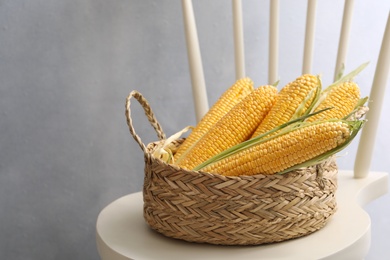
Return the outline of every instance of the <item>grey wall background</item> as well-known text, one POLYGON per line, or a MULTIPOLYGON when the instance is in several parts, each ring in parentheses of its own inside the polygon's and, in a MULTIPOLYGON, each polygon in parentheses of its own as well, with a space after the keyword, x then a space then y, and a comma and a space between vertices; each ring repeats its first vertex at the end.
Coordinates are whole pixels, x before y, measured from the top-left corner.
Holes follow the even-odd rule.
MULTIPOLYGON (((195 124, 186 52, 180 1, 91 0, 55 1, 0 0, 0 236, 0 259, 98 259, 95 243, 95 223, 99 212, 110 202, 124 195, 141 190, 143 179, 143 157, 141 151, 128 132, 124 114, 124 99, 133 88, 141 91, 149 101, 165 131, 169 135, 188 125, 195 124)), ((234 82, 233 51, 230 1, 194 0, 194 7, 196 15, 210 103, 214 102, 223 91, 234 82)), ((346 69, 351 70, 367 60, 372 63, 356 80, 361 85, 363 95, 368 95, 373 77, 382 35, 389 10, 390 2, 384 0, 372 1, 356 0, 346 69)), ((306 4, 306 0, 281 1, 280 70, 281 86, 300 75, 306 4)), ((243 0, 247 74, 259 85, 266 83, 267 71, 268 1, 243 0)), ((331 82, 337 49, 343 1, 324 1, 318 1, 317 31, 313 73, 322 73, 325 84, 331 82)), ((373 219, 372 246, 367 259, 382 259, 390 254, 388 246, 390 227, 390 196, 386 195, 365 207, 373 219)), ((390 172, 389 112, 390 93, 387 89, 371 170, 390 172)), ((136 127, 145 143, 155 140, 155 135, 138 106, 134 105, 134 119, 136 127)), ((339 159, 340 169, 352 169, 356 146, 356 141, 339 159)))

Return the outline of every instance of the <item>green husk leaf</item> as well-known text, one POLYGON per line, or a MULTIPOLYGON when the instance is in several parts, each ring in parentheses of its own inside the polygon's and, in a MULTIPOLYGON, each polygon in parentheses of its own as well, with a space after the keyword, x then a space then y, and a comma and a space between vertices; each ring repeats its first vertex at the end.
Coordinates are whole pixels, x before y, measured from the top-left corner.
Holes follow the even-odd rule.
POLYGON ((312 107, 312 111, 314 111, 322 101, 326 98, 330 91, 333 87, 345 82, 351 80, 356 76, 367 66, 368 66, 369 62, 366 62, 359 66, 354 70, 348 74, 338 79, 330 85, 323 90, 319 96, 319 97, 312 107))
POLYGON ((317 102, 320 96, 322 88, 322 82, 320 77, 318 76, 317 76, 319 84, 318 84, 316 88, 311 90, 305 98, 297 108, 293 116, 292 115, 292 119, 294 119, 301 116, 309 114, 313 107, 317 102), (314 96, 314 98, 311 103, 309 107, 305 111, 305 108, 306 104, 310 101, 313 96, 314 96))
POLYGON ((368 66, 369 62, 367 62, 357 67, 357 68, 346 75, 337 80, 326 88, 323 92, 327 92, 328 91, 333 87, 340 84, 351 80, 355 77, 363 70, 368 66))
POLYGON ((277 87, 279 84, 280 80, 278 80, 272 84, 272 86, 277 87))
POLYGON ((291 171, 305 167, 308 167, 319 163, 327 159, 331 156, 337 153, 342 150, 349 145, 363 126, 366 121, 364 120, 348 121, 344 121, 343 119, 343 122, 348 124, 351 128, 351 134, 349 138, 342 144, 331 150, 303 163, 299 164, 298 164, 278 173, 279 174, 284 174, 291 171))
POLYGON ((345 68, 345 64, 343 62, 339 71, 338 70, 336 77, 335 76, 335 81, 337 81, 341 79, 344 73, 345 68))
POLYGON ((308 114, 295 119, 289 121, 265 133, 248 140, 236 145, 229 148, 218 154, 214 156, 202 163, 193 168, 194 171, 198 171, 211 164, 233 155, 241 151, 262 143, 291 131, 309 124, 310 123, 301 123, 307 118, 323 112, 331 108, 325 108, 325 109, 318 111, 314 113, 308 114), (281 130, 278 134, 273 135, 269 137, 268 136, 278 131, 281 130))
POLYGON ((367 96, 363 98, 361 98, 359 99, 355 107, 356 108, 363 106, 367 103, 369 97, 367 96))

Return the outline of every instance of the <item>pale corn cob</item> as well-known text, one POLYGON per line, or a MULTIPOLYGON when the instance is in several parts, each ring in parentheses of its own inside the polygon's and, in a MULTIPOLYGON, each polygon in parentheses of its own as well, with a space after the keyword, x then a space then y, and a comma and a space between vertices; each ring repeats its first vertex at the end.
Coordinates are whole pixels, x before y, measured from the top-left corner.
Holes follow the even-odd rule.
POLYGON ((282 88, 278 94, 274 105, 271 109, 268 114, 261 123, 256 130, 252 136, 252 138, 259 135, 264 133, 278 126, 291 120, 295 116, 300 116, 307 111, 315 100, 315 92, 320 90, 320 81, 318 77, 310 74, 306 74, 299 77, 282 88), (301 108, 302 102, 305 102, 300 114, 297 114, 297 109, 301 108), (310 97, 311 92, 313 94, 310 97))
POLYGON ((263 86, 256 89, 248 95, 239 103, 235 106, 210 129, 183 157, 179 162, 176 162, 177 165, 190 170, 197 165, 228 148, 246 140, 252 135, 256 128, 266 115, 274 103, 277 93, 277 89, 273 86, 263 86))
POLYGON ((275 174, 291 167, 307 161, 327 152, 346 142, 350 135, 350 126, 342 121, 327 121, 308 125, 275 137, 234 154, 226 158, 211 164, 201 169, 202 171, 221 174, 227 176, 251 175, 260 174, 275 174))
POLYGON ((210 109, 192 131, 180 147, 179 147, 174 156, 174 161, 180 161, 182 155, 196 142, 217 122, 229 111, 238 103, 250 93, 254 90, 253 81, 249 78, 243 78, 238 80, 229 88, 223 93, 217 101, 210 109))

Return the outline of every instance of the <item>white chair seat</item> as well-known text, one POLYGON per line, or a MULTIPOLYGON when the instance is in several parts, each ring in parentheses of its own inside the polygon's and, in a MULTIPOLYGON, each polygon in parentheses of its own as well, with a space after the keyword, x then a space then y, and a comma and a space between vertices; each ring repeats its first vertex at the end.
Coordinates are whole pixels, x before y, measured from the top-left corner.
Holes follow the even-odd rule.
POLYGON ((97 220, 97 245, 100 256, 104 260, 135 259, 184 259, 188 260, 195 259, 243 259, 247 260, 256 259, 363 259, 368 252, 371 238, 371 221, 369 216, 361 207, 387 192, 388 188, 388 173, 380 172, 370 172, 367 178, 355 179, 352 171, 339 171, 339 184, 337 198, 339 209, 330 221, 323 229, 304 237, 283 242, 257 246, 218 246, 214 245, 190 243, 165 237, 149 228, 143 218, 143 201, 141 192, 131 194, 118 199, 102 210, 97 220))

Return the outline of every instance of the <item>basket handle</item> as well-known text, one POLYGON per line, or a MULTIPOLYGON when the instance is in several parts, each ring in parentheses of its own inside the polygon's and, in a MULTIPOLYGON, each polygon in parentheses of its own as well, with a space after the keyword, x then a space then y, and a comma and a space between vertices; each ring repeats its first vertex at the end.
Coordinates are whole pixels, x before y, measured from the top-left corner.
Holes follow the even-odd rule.
POLYGON ((131 134, 135 140, 139 145, 145 154, 147 153, 147 150, 140 137, 136 134, 131 117, 130 101, 133 96, 140 104, 144 110, 148 120, 155 130, 159 139, 162 140, 166 138, 165 134, 162 129, 161 125, 160 125, 155 117, 153 112, 147 100, 144 98, 142 94, 135 90, 132 90, 126 99, 126 106, 125 104, 126 109, 125 113, 129 130, 131 134))

